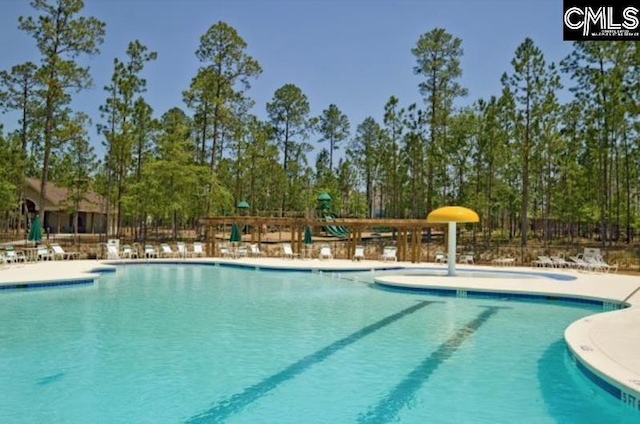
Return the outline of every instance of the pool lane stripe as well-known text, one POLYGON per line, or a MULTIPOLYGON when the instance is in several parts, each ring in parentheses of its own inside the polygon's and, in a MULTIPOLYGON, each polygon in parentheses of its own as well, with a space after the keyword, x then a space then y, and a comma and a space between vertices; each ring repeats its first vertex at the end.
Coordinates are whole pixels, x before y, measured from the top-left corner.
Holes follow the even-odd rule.
POLYGON ((433 303, 440 303, 429 301, 420 301, 415 305, 388 316, 349 335, 313 353, 290 365, 281 371, 268 377, 255 385, 249 387, 225 400, 219 402, 210 409, 188 419, 186 423, 192 424, 199 423, 210 423, 225 422, 227 418, 239 412, 246 406, 259 399, 285 382, 292 379, 314 365, 323 361, 331 355, 366 336, 375 332, 433 303))
POLYGON ((430 356, 426 358, 416 367, 382 400, 368 411, 358 417, 358 423, 384 423, 393 421, 397 419, 397 413, 413 400, 415 394, 441 364, 452 356, 467 338, 469 337, 493 315, 497 312, 500 307, 488 307, 472 321, 468 323, 436 349, 430 356))

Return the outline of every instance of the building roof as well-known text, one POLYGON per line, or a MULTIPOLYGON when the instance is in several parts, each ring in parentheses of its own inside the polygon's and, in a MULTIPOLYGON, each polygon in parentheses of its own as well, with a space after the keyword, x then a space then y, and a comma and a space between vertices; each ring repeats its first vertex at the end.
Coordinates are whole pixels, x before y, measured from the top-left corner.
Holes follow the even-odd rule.
MULTIPOLYGON (((44 208, 48 210, 57 208, 58 210, 65 209, 68 205, 67 200, 69 196, 69 191, 66 187, 61 187, 51 182, 46 183, 45 199, 47 206, 44 208)), ((104 208, 106 201, 104 197, 93 191, 88 191, 84 193, 84 197, 79 204, 79 212, 104 213, 104 208)), ((34 190, 38 195, 40 192, 40 180, 35 178, 27 178, 27 186, 34 190)), ((33 199, 37 201, 39 199, 33 199)))

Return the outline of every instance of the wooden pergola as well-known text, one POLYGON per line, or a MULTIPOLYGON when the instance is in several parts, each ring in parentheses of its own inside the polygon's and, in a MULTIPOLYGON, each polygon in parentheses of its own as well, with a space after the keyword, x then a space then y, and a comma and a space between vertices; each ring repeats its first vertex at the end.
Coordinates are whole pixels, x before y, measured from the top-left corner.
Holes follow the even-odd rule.
POLYGON ((208 256, 213 256, 216 249, 215 229, 219 226, 230 226, 234 223, 243 226, 247 225, 250 227, 251 243, 261 244, 262 240, 262 226, 275 226, 291 231, 291 245, 295 253, 302 254, 304 232, 306 227, 342 226, 348 229, 348 235, 343 239, 336 238, 336 240, 344 241, 347 245, 347 258, 354 256, 356 245, 361 244, 363 231, 369 228, 382 227, 392 228, 397 232, 396 243, 398 260, 416 263, 421 262, 422 230, 434 226, 421 219, 370 219, 348 218, 336 218, 329 222, 323 219, 296 217, 233 216, 224 217, 210 217, 202 218, 200 222, 206 227, 206 247, 208 256))

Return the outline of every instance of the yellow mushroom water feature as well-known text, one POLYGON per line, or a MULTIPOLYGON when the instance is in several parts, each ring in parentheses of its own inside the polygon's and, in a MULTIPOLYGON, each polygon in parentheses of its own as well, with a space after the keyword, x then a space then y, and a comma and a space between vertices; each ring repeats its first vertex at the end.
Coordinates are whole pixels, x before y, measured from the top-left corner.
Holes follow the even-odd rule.
POLYGON ((456 206, 447 206, 436 209, 427 215, 427 223, 448 223, 448 257, 447 261, 448 265, 448 276, 455 276, 456 244, 456 227, 457 223, 479 222, 478 214, 472 210, 464 207, 456 206))

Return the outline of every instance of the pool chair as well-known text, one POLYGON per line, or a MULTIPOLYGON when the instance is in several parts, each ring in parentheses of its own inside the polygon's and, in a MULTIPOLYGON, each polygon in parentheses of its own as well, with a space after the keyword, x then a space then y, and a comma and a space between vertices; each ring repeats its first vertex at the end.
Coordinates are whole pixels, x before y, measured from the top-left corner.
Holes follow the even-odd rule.
POLYGON ((383 252, 381 256, 381 260, 384 261, 397 261, 396 251, 396 247, 394 246, 386 246, 383 248, 383 252))
POLYGON ((158 253, 154 246, 152 245, 147 244, 144 248, 144 254, 145 258, 149 259, 150 258, 158 258, 158 253))
POLYGON ((232 253, 226 245, 221 245, 219 248, 220 253, 220 257, 224 258, 227 257, 232 257, 232 253))
POLYGON ((104 243, 100 243, 99 246, 99 253, 101 257, 104 252, 104 259, 111 260, 117 260, 121 259, 120 253, 116 245, 104 243), (104 247, 104 249, 101 248, 104 247))
POLYGON ((494 259, 491 261, 493 265, 498 266, 515 266, 515 262, 516 262, 515 258, 507 257, 501 257, 503 258, 498 258, 494 259))
POLYGON ((200 242, 194 242, 193 245, 193 249, 192 256, 197 257, 203 257, 205 256, 203 246, 204 245, 200 242))
POLYGON ((236 248, 235 256, 239 258, 242 257, 246 258, 247 256, 248 258, 248 250, 247 246, 240 246, 236 248))
POLYGON ((299 255, 295 253, 294 253, 292 249, 291 244, 287 243, 286 243, 282 245, 283 251, 283 258, 295 259, 294 258, 299 255))
POLYGON ((76 258, 77 259, 79 255, 79 252, 68 252, 63 249, 59 244, 55 243, 54 242, 51 246, 52 251, 53 255, 53 259, 72 259, 76 258))
POLYGON ((177 247, 177 256, 181 258, 185 258, 189 255, 188 254, 185 242, 178 242, 176 243, 177 247))
POLYGON ((614 266, 607 264, 601 256, 588 256, 584 255, 584 261, 592 267, 596 271, 604 272, 608 273, 614 268, 616 272, 618 267, 617 263, 614 266))
POLYGON ((365 252, 365 247, 361 245, 357 245, 355 248, 355 252, 353 258, 354 261, 364 260, 365 259, 364 250, 365 252))
POLYGON ((555 267, 560 268, 574 268, 576 264, 573 262, 566 261, 563 257, 555 256, 551 256, 550 258, 552 262, 553 262, 555 267))
POLYGON ((46 245, 39 245, 37 249, 37 253, 38 261, 43 260, 41 261, 49 260, 53 260, 54 258, 53 251, 49 250, 46 245))
POLYGON ((330 246, 325 244, 326 245, 322 245, 318 256, 319 259, 333 259, 333 255, 332 255, 330 246))
POLYGON ((166 258, 174 258, 177 256, 177 252, 173 251, 168 243, 161 243, 161 247, 162 251, 160 253, 161 257, 166 258))
POLYGON ((549 256, 538 256, 538 259, 531 262, 531 265, 535 267, 549 267, 553 268, 555 267, 555 263, 553 262, 549 256))
POLYGON ((26 262, 26 257, 24 253, 22 252, 17 252, 14 248, 13 246, 6 246, 5 249, 5 259, 7 263, 11 262, 13 263, 22 262, 26 262))
POLYGON ((265 252, 260 251, 258 244, 251 244, 250 247, 250 255, 253 257, 259 257, 265 254, 263 253, 265 252))
POLYGON ((136 250, 134 250, 130 245, 124 244, 122 250, 122 257, 125 258, 129 259, 138 258, 138 254, 136 250))
POLYGON ((444 252, 437 252, 435 253, 434 262, 437 263, 441 263, 443 264, 447 262, 447 260, 446 256, 444 252))
POLYGON ((468 253, 460 256, 460 263, 463 264, 474 264, 474 256, 472 253, 468 253))

